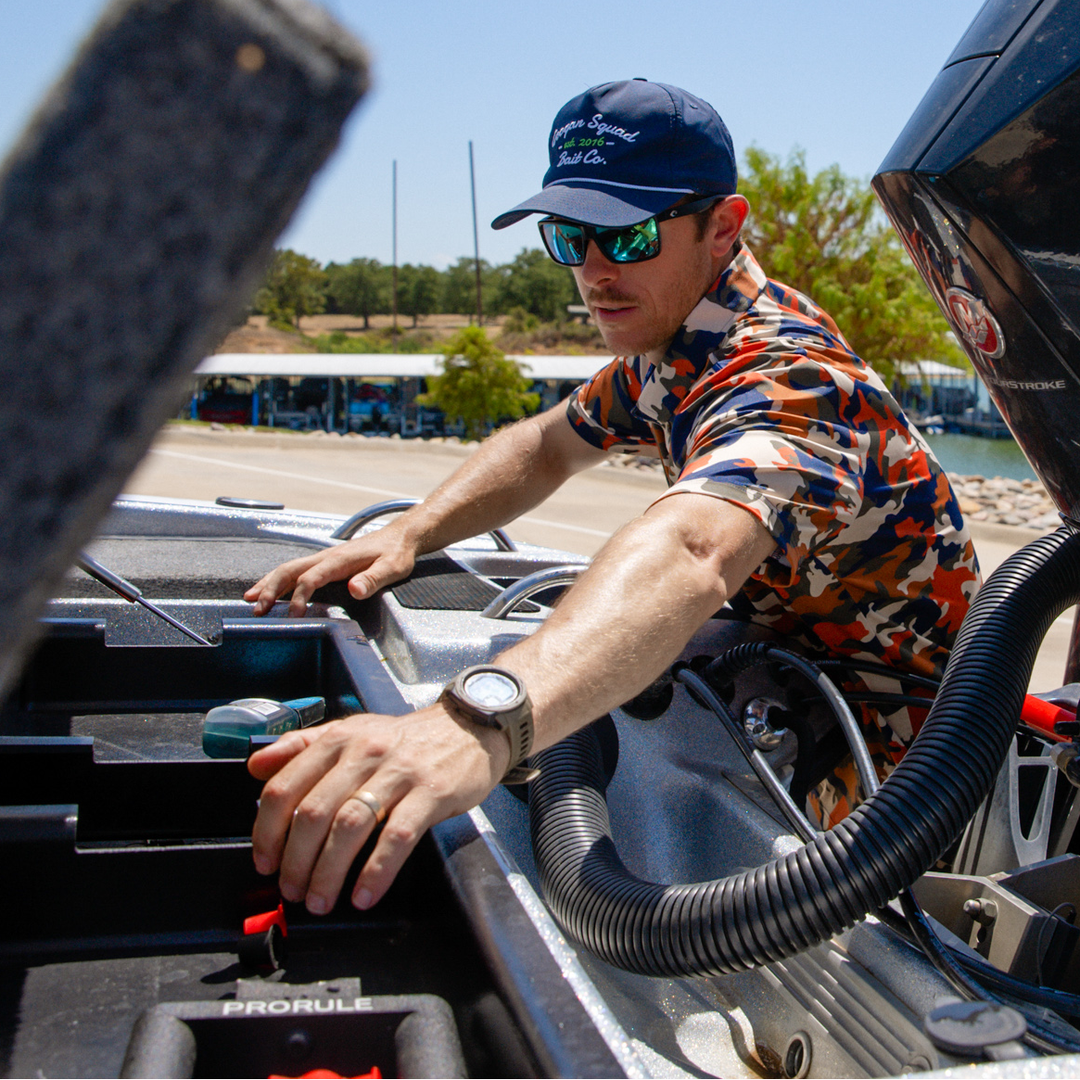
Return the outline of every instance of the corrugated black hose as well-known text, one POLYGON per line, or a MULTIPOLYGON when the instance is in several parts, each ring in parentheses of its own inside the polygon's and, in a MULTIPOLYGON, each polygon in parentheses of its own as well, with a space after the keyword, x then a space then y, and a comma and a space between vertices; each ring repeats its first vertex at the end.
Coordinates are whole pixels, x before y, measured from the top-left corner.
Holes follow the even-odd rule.
POLYGON ((829 832, 794 852, 759 868, 714 881, 681 885, 660 885, 635 879, 623 866, 610 835, 603 769, 596 737, 587 728, 534 757, 542 772, 530 791, 530 824, 535 855, 546 900, 569 936, 609 963, 640 974, 709 976, 730 973, 789 957, 846 929, 912 884, 954 841, 989 792, 1012 739, 1039 644, 1057 614, 1080 599, 1080 534, 1066 526, 1024 547, 998 569, 980 591, 964 623, 930 714, 907 754, 878 791, 829 832))

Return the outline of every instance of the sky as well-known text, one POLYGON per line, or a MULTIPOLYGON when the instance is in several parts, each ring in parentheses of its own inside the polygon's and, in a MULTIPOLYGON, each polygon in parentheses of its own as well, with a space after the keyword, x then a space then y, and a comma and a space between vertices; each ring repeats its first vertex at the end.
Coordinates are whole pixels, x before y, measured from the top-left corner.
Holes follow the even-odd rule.
MULTIPOLYGON (((868 181, 981 5, 983 0, 689 0, 676 4, 635 0, 587 5, 576 0, 326 0, 325 7, 369 49, 374 87, 350 118, 337 153, 316 179, 280 243, 326 263, 366 256, 390 263, 392 255, 392 162, 398 162, 398 261, 445 266, 473 253, 468 147, 473 140, 480 255, 493 264, 508 262, 523 248, 540 246, 534 218, 496 233, 490 219, 538 191, 547 166, 546 137, 560 105, 592 84, 639 76, 684 87, 715 106, 729 127, 738 153, 750 143, 782 157, 801 149, 812 172, 836 163, 849 175, 868 181)), ((0 146, 8 147, 102 9, 102 0, 0 0, 0 146)))

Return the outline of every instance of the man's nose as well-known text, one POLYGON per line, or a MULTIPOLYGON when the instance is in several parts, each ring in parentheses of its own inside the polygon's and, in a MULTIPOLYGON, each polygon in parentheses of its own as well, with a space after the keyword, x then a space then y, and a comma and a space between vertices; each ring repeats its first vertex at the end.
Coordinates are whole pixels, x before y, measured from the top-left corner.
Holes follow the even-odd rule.
POLYGON ((583 263, 580 269, 581 279, 583 283, 592 288, 612 282, 619 276, 619 266, 605 257, 596 243, 590 238, 587 244, 583 263))

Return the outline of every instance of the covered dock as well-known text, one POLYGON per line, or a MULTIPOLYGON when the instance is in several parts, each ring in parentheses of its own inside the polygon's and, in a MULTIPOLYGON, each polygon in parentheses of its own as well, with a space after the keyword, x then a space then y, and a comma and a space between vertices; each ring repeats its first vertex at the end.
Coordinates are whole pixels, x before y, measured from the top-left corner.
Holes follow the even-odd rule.
MULTIPOLYGON (((309 430, 352 431, 409 436, 455 433, 454 426, 436 410, 418 406, 415 398, 426 390, 426 380, 441 373, 443 353, 300 353, 296 354, 222 353, 205 358, 196 371, 190 404, 184 415, 203 420, 309 430)), ((533 382, 533 390, 541 395, 541 408, 550 407, 611 360, 610 356, 595 355, 509 355, 533 382)))

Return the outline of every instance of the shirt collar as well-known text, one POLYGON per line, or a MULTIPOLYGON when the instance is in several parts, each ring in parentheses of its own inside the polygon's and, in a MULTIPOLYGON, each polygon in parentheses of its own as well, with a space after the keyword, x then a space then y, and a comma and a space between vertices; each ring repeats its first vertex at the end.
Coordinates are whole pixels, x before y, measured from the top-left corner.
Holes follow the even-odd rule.
POLYGON ((726 312, 741 314, 750 308, 767 285, 765 274, 748 248, 742 243, 731 261, 716 281, 688 316, 683 329, 695 329, 722 325, 729 328, 734 319, 721 314, 726 312))
POLYGON ((688 316, 672 340, 662 360, 646 373, 638 403, 638 410, 657 423, 667 423, 692 386, 703 374, 739 315, 750 309, 766 285, 765 275, 746 246, 741 244, 733 259, 688 316))

